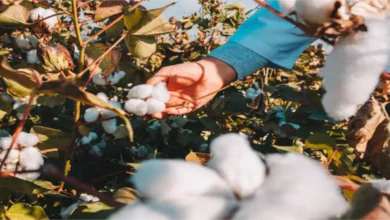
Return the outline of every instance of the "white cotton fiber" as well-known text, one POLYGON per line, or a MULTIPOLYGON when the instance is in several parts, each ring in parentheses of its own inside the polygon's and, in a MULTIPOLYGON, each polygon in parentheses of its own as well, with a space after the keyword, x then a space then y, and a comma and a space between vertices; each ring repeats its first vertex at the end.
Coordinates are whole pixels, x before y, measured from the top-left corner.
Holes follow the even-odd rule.
POLYGON ((125 72, 123 71, 118 71, 120 72, 116 72, 110 75, 107 79, 107 81, 109 81, 111 85, 115 85, 115 84, 119 83, 120 80, 125 76, 125 72))
POLYGON ((100 199, 94 196, 84 193, 80 194, 80 200, 81 200, 85 202, 96 202, 100 201, 100 199))
POLYGON ((234 200, 233 192, 227 184, 218 174, 211 170, 198 164, 190 163, 180 160, 169 160, 155 159, 142 163, 138 171, 133 177, 133 179, 136 189, 143 197, 157 201, 168 200, 175 200, 181 198, 187 198, 197 196, 218 196, 222 198, 230 199, 234 200))
POLYGON ((36 51, 36 49, 32 49, 34 50, 27 51, 27 63, 30 64, 34 64, 38 63, 37 49, 36 51))
POLYGON ((12 137, 2 137, 4 138, 0 138, 0 148, 3 150, 9 149, 11 145, 12 141, 12 137))
POLYGON ((97 133, 93 132, 91 132, 90 131, 89 136, 92 140, 96 140, 98 137, 97 133))
POLYGON ((32 21, 35 21, 39 19, 43 18, 43 15, 46 9, 42 8, 43 7, 40 7, 36 8, 30 11, 29 19, 32 21))
MULTIPOLYGON (((52 31, 55 26, 57 25, 58 21, 58 20, 57 16, 55 16, 48 18, 43 21, 47 26, 49 31, 52 31)), ((49 8, 45 10, 43 14, 43 18, 47 18, 48 17, 56 14, 57 13, 53 10, 49 8)))
POLYGON ((147 106, 147 114, 154 114, 163 112, 165 109, 166 108, 165 103, 157 99, 153 98, 150 98, 146 100, 147 106))
POLYGON ((131 99, 143 99, 147 98, 152 95, 153 90, 153 86, 151 85, 141 84, 143 85, 138 85, 130 89, 129 93, 128 94, 128 98, 131 99))
POLYGON ((86 109, 84 116, 84 120, 87 122, 92 122, 96 121, 99 117, 100 112, 98 108, 92 107, 94 108, 90 108, 86 109))
POLYGON ((137 99, 129 99, 125 104, 124 108, 125 108, 127 112, 132 113, 139 116, 143 116, 147 114, 148 110, 148 105, 145 101, 137 99))
POLYGON ((81 139, 81 144, 84 145, 88 144, 93 140, 89 137, 83 136, 81 139))
POLYGON ((314 26, 313 27, 324 24, 330 21, 332 12, 334 11, 336 2, 342 2, 342 7, 338 10, 338 14, 342 16, 342 19, 348 19, 349 17, 347 11, 347 5, 345 0, 320 0, 322 1, 314 0, 300 0, 295 2, 295 9, 297 16, 298 20, 302 23, 310 27, 314 26))
POLYGON ((106 102, 108 102, 108 98, 106 94, 102 92, 101 92, 97 94, 97 97, 106 102))
POLYGON ((26 147, 32 147, 39 143, 39 139, 37 135, 24 132, 20 132, 16 141, 19 145, 26 147))
MULTIPOLYGON (((117 116, 117 112, 116 114, 114 111, 106 109, 103 109, 102 114, 103 118, 109 118, 117 116)), ((108 102, 108 103, 120 109, 121 109, 122 106, 121 106, 120 102, 115 101, 111 100, 109 101, 108 102)))
MULTIPOLYGON (((12 148, 8 155, 6 160, 5 163, 15 163, 17 162, 19 157, 19 152, 20 154, 19 150, 13 149, 12 148)), ((3 150, 0 154, 0 160, 3 160, 7 152, 7 150, 3 150)))
POLYGON ((326 91, 322 101, 324 108, 328 115, 336 120, 343 120, 353 116, 356 112, 358 106, 363 104, 367 101, 379 82, 380 75, 385 68, 389 59, 390 47, 390 39, 389 20, 380 20, 366 19, 366 25, 369 32, 360 32, 351 34, 341 40, 336 44, 334 49, 328 57, 326 61, 325 66, 320 75, 325 78, 323 85, 326 91))
POLYGON ((21 38, 17 38, 16 37, 15 42, 18 48, 22 49, 23 50, 27 50, 31 49, 30 41, 29 40, 19 39, 21 38))
POLYGON ((215 197, 206 197, 191 197, 181 198, 177 200, 162 203, 151 201, 146 203, 138 202, 128 205, 109 217, 109 219, 116 220, 125 220, 129 219, 133 220, 154 219, 152 220, 173 219, 198 220, 201 219, 225 219, 232 211, 236 206, 236 202, 232 200, 226 200, 225 198, 215 197))
POLYGON ((289 14, 295 11, 295 4, 296 0, 278 0, 280 6, 283 10, 285 14, 289 14))
POLYGON ((348 208, 348 204, 341 193, 337 183, 334 178, 330 175, 320 163, 300 154, 295 153, 283 154, 272 154, 267 156, 266 160, 269 167, 269 174, 265 181, 256 193, 254 198, 243 202, 239 210, 235 215, 233 219, 244 219, 253 220, 261 219, 274 220, 287 219, 291 220, 314 219, 332 219, 341 214, 348 208))
POLYGON ((117 128, 117 121, 115 118, 110 120, 104 121, 102 122, 102 126, 105 132, 109 134, 112 134, 116 132, 117 128))
POLYGON ((170 99, 170 94, 167 88, 166 87, 166 83, 162 82, 158 82, 154 87, 151 95, 152 97, 165 103, 168 103, 170 99))
POLYGON ((22 167, 28 170, 32 170, 39 169, 42 164, 43 166, 44 161, 41 153, 37 148, 31 147, 30 148, 26 148, 21 151, 20 154, 20 160, 19 162, 22 167))
POLYGON ((213 140, 210 145, 212 157, 206 165, 217 172, 230 186, 239 198, 244 199, 251 197, 264 181, 266 173, 266 169, 265 166, 251 147, 247 139, 237 134, 229 134, 223 135, 213 140))
POLYGON ((104 79, 102 78, 102 74, 95 74, 92 78, 93 83, 97 85, 102 85, 102 86, 107 84, 106 79, 104 79))

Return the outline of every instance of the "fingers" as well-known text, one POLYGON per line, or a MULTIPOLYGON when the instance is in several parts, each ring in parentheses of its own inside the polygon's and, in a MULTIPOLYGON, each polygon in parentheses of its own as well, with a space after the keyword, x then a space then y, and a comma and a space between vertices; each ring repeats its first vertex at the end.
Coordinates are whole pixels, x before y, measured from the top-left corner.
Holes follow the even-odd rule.
POLYGON ((154 85, 160 82, 167 82, 168 80, 168 75, 166 71, 164 70, 166 69, 162 69, 151 78, 146 82, 146 84, 153 85, 154 85))
POLYGON ((168 114, 173 115, 180 115, 187 114, 195 110, 194 107, 179 107, 177 108, 168 108, 164 111, 168 114))

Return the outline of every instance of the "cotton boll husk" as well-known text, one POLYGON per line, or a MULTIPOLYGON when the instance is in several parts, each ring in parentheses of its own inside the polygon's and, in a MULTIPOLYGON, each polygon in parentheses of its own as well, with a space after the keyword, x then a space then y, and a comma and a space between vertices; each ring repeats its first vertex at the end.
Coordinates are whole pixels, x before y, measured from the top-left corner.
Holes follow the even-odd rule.
POLYGON ((89 144, 92 140, 92 138, 84 136, 81 138, 81 144, 84 145, 89 144))
MULTIPOLYGON (((58 20, 57 16, 54 16, 49 18, 42 21, 46 24, 47 24, 49 32, 50 31, 52 31, 54 27, 55 27, 58 22, 58 20)), ((46 9, 43 14, 43 18, 45 18, 53 15, 57 13, 56 12, 49 8, 50 9, 46 9)))
POLYGON ((165 103, 168 103, 170 99, 170 94, 166 86, 166 83, 162 82, 159 82, 154 86, 153 91, 151 95, 152 97, 165 103))
POLYGON ((147 114, 148 110, 148 105, 145 101, 137 99, 131 99, 126 102, 124 107, 126 110, 126 111, 134 114, 139 116, 143 116, 147 114))
POLYGON ((86 109, 84 116, 84 120, 87 122, 92 122, 96 121, 99 117, 100 112, 99 109, 94 107, 95 108, 90 108, 86 109))
POLYGON ((93 76, 92 79, 93 83, 97 85, 106 85, 107 83, 105 79, 101 78, 101 74, 97 74, 93 76))
POLYGON ((289 14, 295 11, 295 6, 296 0, 278 0, 280 6, 286 14, 289 14))
POLYGON ((106 133, 111 134, 115 133, 117 129, 117 124, 116 126, 117 120, 115 118, 110 120, 104 121, 102 123, 103 128, 106 133))
POLYGON ((109 219, 116 220, 125 220, 129 219, 133 220, 154 219, 152 220, 167 219, 183 219, 188 220, 211 219, 225 219, 232 211, 236 206, 236 202, 232 200, 226 200, 225 198, 213 197, 193 197, 189 198, 181 198, 177 200, 162 203, 153 201, 145 203, 138 202, 128 205, 109 217, 109 219))
MULTIPOLYGON (((102 114, 103 118, 109 118, 117 116, 117 112, 116 114, 114 111, 106 109, 103 109, 102 114)), ((109 102, 108 100, 108 103, 118 108, 121 108, 122 107, 120 103, 120 102, 110 100, 109 102)))
POLYGON ((295 11, 297 15, 298 20, 302 23, 310 27, 315 27, 319 25, 325 24, 325 23, 330 21, 331 15, 335 8, 335 3, 338 2, 342 3, 341 7, 338 11, 342 18, 346 20, 350 18, 349 17, 347 11, 347 3, 343 0, 320 0, 322 1, 314 0, 300 0, 295 2, 295 11))
POLYGON ((163 112, 165 109, 166 108, 165 103, 157 99, 153 98, 150 98, 146 100, 147 106, 147 114, 154 114, 163 112))
POLYGON ((242 199, 244 199, 252 196, 256 190, 263 182, 266 174, 266 170, 265 166, 251 147, 247 139, 237 134, 225 134, 213 140, 210 146, 212 157, 208 162, 207 166, 216 171, 230 186, 236 194, 242 199))
POLYGON ((128 97, 130 99, 143 99, 147 98, 152 95, 153 90, 153 86, 151 85, 141 84, 143 85, 138 85, 129 90, 128 97))
POLYGON ((38 63, 37 51, 38 50, 34 49, 27 52, 27 63, 30 64, 34 64, 38 63))
POLYGON ((16 141, 19 145, 26 147, 30 147, 34 146, 39 143, 39 137, 34 134, 32 134, 24 132, 20 132, 16 141))
POLYGON ((165 160, 157 159, 142 163, 137 173, 132 177, 137 190, 146 198, 158 201, 196 196, 206 195, 211 196, 220 196, 221 198, 234 199, 234 195, 232 191, 225 181, 216 173, 214 171, 200 165, 179 160, 165 160))
POLYGON ((37 7, 39 8, 36 8, 30 11, 29 19, 32 21, 35 21, 41 18, 44 18, 42 17, 44 13, 47 10, 41 7, 37 7))
POLYGON ((102 92, 101 92, 97 94, 97 97, 106 102, 108 102, 108 98, 106 94, 102 92))
POLYGON ((344 38, 340 39, 326 61, 325 66, 319 75, 325 78, 323 86, 327 92, 323 98, 323 106, 328 115, 336 120, 343 120, 355 114, 358 106, 363 104, 367 101, 377 85, 379 81, 380 75, 385 68, 389 59, 390 47, 390 40, 389 19, 383 20, 367 19, 365 23, 369 32, 360 32, 351 34, 344 38))
POLYGON ((294 219, 298 220, 305 219, 331 219, 344 213, 348 207, 348 204, 341 193, 337 183, 333 177, 327 172, 321 164, 303 155, 295 153, 284 154, 276 154, 268 155, 266 159, 269 169, 269 174, 263 184, 257 191, 254 198, 243 202, 239 210, 235 215, 233 219, 265 219, 269 220, 290 219, 294 219))

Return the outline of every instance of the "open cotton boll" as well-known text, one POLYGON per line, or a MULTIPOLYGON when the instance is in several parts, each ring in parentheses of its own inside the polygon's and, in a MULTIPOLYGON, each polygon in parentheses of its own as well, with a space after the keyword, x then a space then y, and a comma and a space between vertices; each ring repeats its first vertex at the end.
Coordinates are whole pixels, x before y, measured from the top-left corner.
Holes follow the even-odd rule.
POLYGON ((162 203, 153 201, 145 203, 139 202, 128 205, 109 217, 109 219, 116 220, 125 220, 129 219, 133 220, 154 219, 152 220, 179 219, 191 220, 208 219, 225 219, 236 206, 236 202, 217 197, 188 197, 186 198, 181 198, 177 200, 162 203))
POLYGON ((29 133, 24 132, 20 132, 16 141, 19 145, 26 147, 32 147, 39 143, 39 139, 37 135, 29 133))
POLYGON ((283 9, 284 13, 289 14, 295 11, 295 6, 296 0, 278 0, 280 7, 283 9))
MULTIPOLYGON (((44 20, 43 22, 48 26, 48 30, 50 31, 54 30, 52 29, 57 25, 58 21, 58 20, 57 16, 54 16, 44 20)), ((43 18, 47 18, 48 17, 56 14, 57 13, 53 10, 49 8, 45 10, 43 14, 43 18)))
POLYGON ((82 193, 79 198, 85 202, 96 202, 100 201, 100 199, 94 196, 84 193, 82 193))
POLYGON ((86 109, 84 116, 84 120, 87 122, 92 122, 96 121, 99 117, 100 111, 98 108, 92 107, 94 108, 90 108, 86 109))
POLYGON ((37 50, 35 49, 28 51, 26 57, 27 55, 27 63, 30 64, 34 64, 38 63, 38 61, 37 50))
POLYGON ((125 75, 123 71, 119 71, 121 72, 117 72, 110 75, 107 79, 110 83, 111 85, 115 85, 115 84, 119 83, 119 82, 124 76, 125 75))
POLYGON ((347 7, 347 3, 343 0, 320 0, 322 1, 314 0, 300 0, 295 2, 295 9, 297 16, 298 20, 302 23, 310 27, 314 27, 325 24, 325 23, 330 21, 333 12, 335 11, 336 3, 340 3, 341 7, 338 9, 337 13, 341 18, 345 20, 349 19, 347 7))
POLYGON ((2 150, 6 150, 10 148, 12 141, 12 137, 2 137, 4 138, 0 138, 0 147, 2 150))
POLYGON ((106 102, 108 102, 108 98, 106 94, 102 92, 101 92, 97 94, 97 97, 106 102))
POLYGON ((265 219, 269 220, 290 219, 294 220, 309 219, 332 219, 344 213, 348 207, 348 204, 341 193, 338 185, 336 181, 324 168, 320 163, 305 156, 297 153, 289 153, 287 154, 272 154, 267 156, 266 159, 269 169, 269 174, 263 184, 257 191, 254 198, 243 202, 238 212, 234 215, 233 219, 265 219))
POLYGON ((157 99, 153 98, 150 98, 146 100, 147 106, 147 114, 153 114, 160 113, 164 111, 166 107, 165 103, 157 99))
POLYGON ((168 103, 171 97, 169 92, 166 86, 166 83, 162 82, 158 82, 154 87, 151 95, 152 97, 165 103, 168 103))
POLYGON ((101 78, 101 74, 97 74, 93 76, 92 79, 93 83, 97 85, 102 85, 102 86, 107 84, 106 79, 101 78))
POLYGON ((235 198, 230 188, 227 184, 218 174, 211 170, 198 164, 185 162, 180 160, 165 160, 157 159, 142 163, 137 173, 132 177, 136 188, 145 198, 157 201, 168 200, 174 200, 180 198, 188 198, 188 197, 205 195, 212 196, 219 196, 222 198, 233 199, 235 198))
POLYGON ((39 169, 42 164, 43 166, 44 161, 41 153, 37 148, 31 147, 30 148, 26 148, 21 151, 20 154, 20 160, 19 162, 21 166, 29 170, 39 169))
POLYGON ((111 134, 115 133, 117 129, 117 121, 115 118, 110 120, 104 121, 102 123, 103 128, 106 133, 111 134))
MULTIPOLYGON (((117 116, 117 112, 116 114, 114 111, 106 109, 103 109, 102 114, 103 118, 109 118, 117 116)), ((111 100, 109 101, 108 102, 108 103, 120 109, 122 107, 120 103, 121 102, 111 100)))
POLYGON ((367 32, 361 32, 353 33, 339 40, 331 53, 326 60, 325 66, 320 73, 320 76, 325 77, 323 86, 326 91, 322 101, 324 108, 328 115, 336 120, 343 120, 355 114, 358 106, 363 104, 367 101, 379 82, 380 75, 385 68, 388 62, 390 54, 390 40, 389 19, 385 20, 366 19, 367 32))
POLYGON ((147 98, 151 95, 153 91, 153 87, 152 85, 142 84, 143 85, 138 85, 130 89, 128 94, 128 98, 131 99, 143 99, 147 98))
MULTIPOLYGON (((18 161, 19 157, 19 155, 20 151, 15 149, 11 149, 11 150, 8 155, 6 160, 5 163, 16 163, 18 161)), ((4 159, 7 152, 8 151, 4 150, 0 153, 0 160, 3 160, 4 159)))
POLYGON ((98 137, 97 133, 93 132, 91 132, 90 131, 89 136, 92 140, 96 140, 98 137))
POLYGON ((266 169, 263 163, 252 149, 247 139, 238 134, 226 134, 215 139, 211 142, 210 147, 212 157, 208 162, 207 166, 214 170, 227 182, 239 198, 244 199, 251 197, 258 188, 263 183, 266 173, 266 169))
POLYGON ((29 19, 32 21, 37 21, 39 19, 43 18, 43 15, 46 10, 47 9, 41 8, 43 7, 39 7, 37 8, 36 8, 30 11, 29 19))
POLYGON ((132 113, 139 116, 143 116, 147 114, 148 110, 148 105, 145 101, 137 99, 129 99, 125 104, 124 108, 125 108, 127 112, 132 113))
POLYGON ((17 46, 18 47, 23 50, 27 50, 31 49, 30 41, 29 40, 19 39, 21 38, 17 38, 16 37, 15 42, 17 46))

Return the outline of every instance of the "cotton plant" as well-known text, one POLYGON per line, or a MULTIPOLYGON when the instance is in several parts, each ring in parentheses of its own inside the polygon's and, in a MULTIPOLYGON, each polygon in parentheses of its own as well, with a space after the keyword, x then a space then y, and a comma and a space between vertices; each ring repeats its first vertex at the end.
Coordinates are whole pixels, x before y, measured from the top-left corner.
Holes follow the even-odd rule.
POLYGON ((246 219, 300 219, 333 218, 341 215, 348 207, 347 203, 340 191, 336 180, 325 170, 321 164, 307 157, 297 153, 261 155, 252 150, 246 137, 238 134, 227 134, 214 139, 210 145, 212 157, 205 166, 180 160, 157 159, 142 163, 136 174, 132 176, 132 181, 142 198, 123 208, 108 218, 117 220, 134 219, 246 219))
POLYGON ((59 20, 58 16, 53 16, 57 13, 55 11, 49 8, 47 9, 42 8, 41 6, 30 11, 29 20, 33 22, 35 22, 44 18, 46 18, 48 19, 43 20, 42 23, 43 27, 49 31, 50 32, 52 32, 59 22, 59 20), (52 16, 54 17, 52 17, 48 18, 46 17, 52 16))
POLYGON ((143 116, 147 114, 150 115, 160 113, 164 111, 166 107, 166 103, 168 103, 170 99, 170 94, 164 82, 160 82, 155 85, 142 84, 134 87, 129 91, 128 96, 129 100, 125 104, 125 110, 129 112, 139 116, 143 116))
POLYGON ((103 78, 103 73, 95 74, 92 78, 92 82, 96 85, 100 85, 102 86, 110 84, 111 85, 115 85, 120 82, 120 80, 127 74, 123 71, 119 71, 111 74, 106 78, 103 78))
MULTIPOLYGON (((34 147, 39 143, 39 138, 34 134, 23 132, 21 132, 18 136, 8 155, 4 165, 1 171, 32 171, 37 170, 43 165, 44 161, 41 153, 38 148, 34 147)), ((13 136, 0 138, 0 160, 4 160, 5 157, 8 151, 11 147, 13 136)), ((40 172, 28 172, 24 173, 19 173, 14 176, 25 180, 34 181, 40 176, 40 172)))

